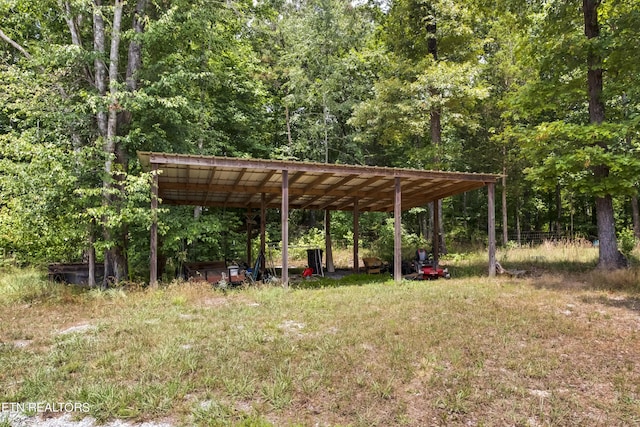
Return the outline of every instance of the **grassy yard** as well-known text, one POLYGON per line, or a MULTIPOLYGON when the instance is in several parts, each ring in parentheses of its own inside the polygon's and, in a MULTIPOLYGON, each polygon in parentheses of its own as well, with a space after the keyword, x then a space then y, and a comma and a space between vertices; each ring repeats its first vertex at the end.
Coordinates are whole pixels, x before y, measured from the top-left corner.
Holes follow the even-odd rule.
POLYGON ((483 277, 485 255, 451 256, 447 262, 455 277, 451 280, 403 282, 400 286, 373 276, 331 281, 306 282, 304 286, 287 289, 271 286, 221 291, 202 284, 177 283, 157 289, 82 291, 46 283, 36 271, 22 270, 3 274, 0 287, 0 402, 87 402, 91 416, 102 422, 114 418, 164 421, 176 425, 304 426, 547 425, 613 426, 640 424, 640 268, 608 274, 592 272, 597 254, 592 248, 552 245, 546 248, 514 249, 498 253, 505 268, 527 269, 532 274, 527 278, 483 277))

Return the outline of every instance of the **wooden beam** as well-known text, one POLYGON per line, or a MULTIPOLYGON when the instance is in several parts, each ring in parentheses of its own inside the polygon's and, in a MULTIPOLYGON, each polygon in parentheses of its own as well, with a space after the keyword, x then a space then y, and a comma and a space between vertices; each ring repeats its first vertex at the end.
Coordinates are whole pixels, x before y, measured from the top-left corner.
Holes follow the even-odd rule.
POLYGON ((157 216, 158 208, 158 166, 153 164, 152 169, 151 198, 151 213, 152 221, 150 231, 150 275, 149 284, 153 287, 157 286, 158 282, 158 258, 157 254, 158 240, 158 214, 157 216))
MULTIPOLYGON (((393 211, 393 204, 394 198, 390 199, 382 199, 375 197, 358 197, 359 201, 359 211, 371 211, 382 210, 393 211), (389 207, 389 209, 381 209, 376 207, 381 206, 389 207)), ((346 204, 343 206, 346 208, 346 204)))
POLYGON ((242 202, 244 207, 249 208, 254 207, 257 203, 261 203, 257 201, 252 201, 257 198, 260 199, 258 196, 260 196, 265 193, 257 193, 255 194, 249 194, 247 198, 246 197, 246 201, 242 202))
POLYGON ((266 185, 277 171, 276 170, 272 170, 267 173, 266 174, 260 183, 257 188, 263 189, 266 185))
POLYGON ((345 165, 305 162, 295 162, 279 160, 248 159, 208 156, 198 156, 168 153, 138 152, 138 156, 145 167, 155 163, 161 165, 167 164, 178 165, 189 165, 203 167, 234 168, 246 167, 250 169, 274 170, 278 171, 285 169, 292 171, 300 171, 318 173, 331 173, 344 175, 369 176, 373 175, 423 179, 428 178, 435 178, 473 180, 484 182, 495 181, 502 175, 496 174, 483 174, 437 171, 429 171, 413 169, 350 165, 345 165))
POLYGON ((302 178, 305 174, 304 172, 298 171, 293 176, 289 178, 288 183, 289 181, 289 187, 294 184, 302 178))
MULTIPOLYGON (((322 174, 310 183, 306 185, 307 189, 314 189, 316 188, 325 181, 334 176, 330 173, 326 173, 322 174)), ((299 207, 299 209, 306 209, 317 200, 323 196, 318 196, 313 198, 309 201, 299 207)), ((310 195, 306 191, 304 194, 305 196, 310 195)))
POLYGON ((288 196, 289 192, 288 177, 288 170, 284 169, 282 171, 282 184, 281 219, 282 241, 282 285, 286 288, 288 288, 288 235, 288 219, 289 213, 288 196))
POLYGON ((401 255, 402 246, 401 235, 401 230, 402 196, 401 181, 400 177, 396 177, 394 189, 395 189, 394 218, 394 280, 397 285, 402 281, 401 255))
POLYGON ((428 202, 430 202, 444 198, 453 195, 450 193, 458 194, 475 189, 480 188, 484 186, 484 184, 473 182, 466 183, 462 182, 454 185, 448 186, 447 188, 432 192, 429 193, 428 202))
MULTIPOLYGON (((307 209, 311 206, 312 206, 314 202, 315 202, 323 197, 327 196, 323 194, 324 195, 317 195, 313 197, 303 205, 299 207, 301 208, 299 209, 307 209)), ((314 207, 315 209, 319 209, 319 207, 314 207)))
POLYGON ((325 181, 329 179, 335 175, 331 173, 323 173, 310 183, 307 185, 311 188, 314 188, 321 184, 325 181))
POLYGON ((359 176, 350 174, 341 179, 337 182, 333 184, 326 189, 322 191, 324 195, 331 194, 337 189, 343 186, 349 182, 357 178, 359 176))
POLYGON ((488 252, 489 262, 488 271, 489 277, 494 277, 496 274, 496 244, 495 221, 495 182, 487 184, 488 188, 488 246, 489 244, 488 252))
POLYGON ((267 192, 265 192, 265 194, 269 194, 269 197, 266 198, 266 203, 267 205, 271 205, 272 202, 277 199, 280 194, 271 194, 267 192))
POLYGON ((265 195, 263 192, 261 195, 260 218, 260 252, 261 261, 260 270, 263 275, 266 267, 266 212, 265 195))
MULTIPOLYGON (((342 198, 347 197, 346 195, 344 196, 333 196, 333 198, 327 202, 323 203, 324 204, 319 205, 319 209, 323 210, 330 209, 332 206, 335 210, 336 208, 341 205, 338 203, 342 198)), ((351 206, 351 203, 349 203, 348 206, 351 206)))
MULTIPOLYGON (((290 187, 298 181, 305 175, 304 172, 296 172, 289 180, 289 187, 290 187)), ((293 194, 293 195, 297 196, 293 198, 290 197, 290 205, 291 204, 295 203, 295 201, 298 197, 306 195, 304 191, 304 189, 299 189, 301 190, 294 192, 296 193, 290 193, 290 196, 293 194)))
POLYGON ((241 181, 247 170, 247 168, 242 168, 238 173, 238 175, 235 180, 231 187, 232 188, 227 194, 227 195, 225 199, 225 206, 228 201, 229 201, 230 197, 234 194, 233 188, 234 188, 238 187, 241 181))
POLYGON ((325 250, 326 270, 331 273, 335 272, 335 267, 333 261, 332 245, 331 224, 331 210, 325 210, 324 213, 325 240, 325 250))
MULTIPOLYGON (((313 190, 305 192, 308 196, 310 194, 317 196, 311 199, 303 208, 303 209, 310 205, 314 202, 319 199, 331 195, 335 195, 332 193, 350 181, 358 177, 353 175, 348 176, 343 178, 326 189, 324 190, 313 190)), ((327 206, 332 204, 332 202, 323 206, 319 206, 318 209, 323 209, 327 206)), ((348 192, 344 191, 339 194, 342 196, 347 196, 348 192)))
MULTIPOLYGON (((361 211, 375 210, 380 211, 393 211, 394 192, 390 191, 351 191, 351 187, 346 186, 347 182, 354 178, 347 178, 333 185, 331 191, 308 187, 304 188, 289 188, 289 194, 300 198, 307 196, 312 198, 296 203, 290 200, 290 205, 295 205, 300 209, 314 209, 351 210, 352 202, 352 197, 359 197, 361 211), (315 203, 322 198, 328 198, 321 203, 315 203)), ((165 204, 173 204, 174 199, 163 192, 170 191, 176 191, 187 194, 203 192, 208 192, 205 202, 200 199, 191 201, 187 203, 206 206, 249 207, 255 207, 260 206, 254 196, 263 192, 268 194, 267 205, 276 200, 281 194, 281 186, 264 186, 221 184, 214 185, 202 184, 191 184, 187 185, 176 182, 160 182, 160 188, 166 200, 165 204), (230 194, 242 195, 250 195, 241 201, 235 201, 232 206, 230 194), (224 195, 225 199, 210 204, 211 195, 217 193, 224 195)), ((455 185, 446 185, 446 188, 435 192, 423 191, 419 189, 413 190, 409 193, 403 192, 403 206, 405 210, 411 207, 424 205, 434 200, 478 188, 484 185, 476 182, 462 182, 455 185)))
POLYGON ((433 222, 432 245, 432 254, 434 262, 434 267, 437 268, 439 260, 440 240, 439 235, 440 225, 439 227, 440 205, 440 201, 436 199, 433 203, 433 222))
POLYGON ((353 201, 353 264, 355 273, 359 273, 359 211, 359 203, 358 198, 354 198, 353 201))
MULTIPOLYGON (((361 189, 369 186, 374 183, 379 181, 385 178, 384 176, 373 176, 362 183, 358 185, 354 186, 351 187, 351 191, 355 192, 361 190, 361 189)), ((373 190, 376 191, 378 190, 373 190)))
MULTIPOLYGON (((214 181, 215 176, 216 168, 211 168, 208 178, 208 182, 205 195, 203 202, 206 205, 211 193, 214 192, 215 180, 214 181)), ((192 184, 187 184, 186 187, 183 183, 181 189, 189 189, 192 184)), ((166 187, 166 183, 162 182, 161 184, 163 188, 166 187)))
POLYGON ((249 209, 246 215, 247 225, 247 239, 246 244, 247 244, 246 248, 247 256, 247 265, 251 268, 253 267, 252 250, 252 240, 251 242, 252 228, 253 214, 251 209, 249 209))
POLYGON ((352 197, 342 203, 335 206, 335 210, 345 211, 346 210, 352 210, 354 206, 354 202, 352 197))
MULTIPOLYGON (((160 198, 163 202, 164 205, 181 205, 196 206, 217 207, 238 208, 245 209, 249 207, 259 209, 260 207, 260 202, 251 202, 247 203, 246 201, 234 202, 230 202, 224 205, 220 202, 210 201, 203 205, 200 200, 188 199, 175 199, 166 194, 161 193, 160 198)), ((279 209, 282 201, 278 200, 266 204, 267 208, 279 209)))

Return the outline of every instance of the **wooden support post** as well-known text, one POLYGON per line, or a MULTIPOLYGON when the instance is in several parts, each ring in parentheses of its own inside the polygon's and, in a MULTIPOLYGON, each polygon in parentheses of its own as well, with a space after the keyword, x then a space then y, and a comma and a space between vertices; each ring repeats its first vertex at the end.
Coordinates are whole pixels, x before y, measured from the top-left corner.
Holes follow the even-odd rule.
POLYGON ((158 217, 157 213, 158 207, 158 165, 153 163, 152 168, 151 201, 151 216, 152 220, 150 232, 150 278, 149 282, 150 286, 155 287, 158 285, 158 258, 157 254, 158 238, 158 217))
POLYGON ((260 270, 261 274, 264 274, 266 267, 266 212, 265 193, 261 193, 261 198, 260 224, 260 241, 261 261, 260 270))
POLYGON ((401 263, 402 259, 401 222, 401 179, 398 177, 395 178, 395 191, 394 214, 394 280, 397 285, 402 281, 402 268, 401 263))
POLYGON ((359 274, 359 214, 359 210, 358 197, 354 198, 353 219, 353 258, 354 272, 359 274))
POLYGON ((495 183, 488 183, 488 224, 489 264, 488 273, 490 277, 494 277, 496 274, 496 243, 495 220, 495 183))
POLYGON ((252 232, 252 225, 253 217, 252 210, 249 208, 246 216, 247 224, 247 243, 246 241, 247 264, 249 268, 253 268, 252 249, 252 242, 251 238, 252 232))
POLYGON ((324 212, 325 241, 325 248, 326 270, 331 273, 335 272, 335 267, 333 261, 332 247, 331 224, 331 211, 327 209, 324 212))
POLYGON ((282 193, 281 216, 282 242, 282 284, 286 289, 288 286, 288 235, 289 197, 288 170, 282 170, 282 193))
POLYGON ((433 203, 433 222, 432 245, 432 253, 434 265, 434 269, 438 267, 439 260, 440 242, 440 226, 439 222, 440 214, 440 209, 441 205, 440 200, 435 200, 433 203))

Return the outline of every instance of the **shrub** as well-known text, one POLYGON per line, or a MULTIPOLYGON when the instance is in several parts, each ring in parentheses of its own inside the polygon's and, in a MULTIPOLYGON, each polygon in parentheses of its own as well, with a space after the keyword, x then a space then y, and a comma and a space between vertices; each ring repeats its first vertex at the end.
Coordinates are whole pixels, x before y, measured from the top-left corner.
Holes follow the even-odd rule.
POLYGON ((620 251, 627 257, 629 257, 635 247, 637 243, 633 230, 629 228, 626 228, 621 230, 618 234, 618 239, 620 251))

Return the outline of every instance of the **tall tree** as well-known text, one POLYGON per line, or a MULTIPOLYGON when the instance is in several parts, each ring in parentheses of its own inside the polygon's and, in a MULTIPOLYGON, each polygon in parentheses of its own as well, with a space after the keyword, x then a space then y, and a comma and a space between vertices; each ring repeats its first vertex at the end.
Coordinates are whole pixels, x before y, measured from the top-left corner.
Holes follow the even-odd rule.
POLYGON ((637 14, 637 6, 631 6, 632 2, 621 1, 630 9, 605 5, 597 1, 575 1, 569 2, 549 2, 537 15, 529 29, 531 54, 524 60, 530 62, 536 71, 511 100, 513 132, 522 143, 525 154, 532 162, 527 171, 529 179, 549 193, 554 192, 558 186, 569 189, 573 193, 587 194, 594 198, 600 253, 598 267, 606 269, 617 268, 625 264, 624 258, 617 249, 613 197, 632 193, 639 173, 640 161, 633 153, 638 145, 634 129, 638 124, 622 115, 625 91, 633 91, 637 85, 631 84, 624 89, 614 83, 619 76, 627 73, 625 62, 619 60, 620 50, 626 50, 632 34, 616 31, 617 24, 629 14, 637 14), (611 84, 604 88, 604 75, 611 76, 611 84), (610 110, 609 119, 605 116, 605 105, 610 110))
POLYGON ((276 143, 278 156, 317 161, 361 163, 360 147, 354 143, 352 127, 348 122, 355 104, 366 97, 375 75, 376 64, 367 57, 367 45, 372 42, 373 29, 375 24, 374 11, 368 4, 352 4, 339 0, 307 0, 298 2, 278 4, 275 13, 264 16, 259 25, 261 39, 255 48, 262 53, 263 62, 270 68, 269 80, 274 98, 274 111, 280 123, 280 131, 276 143))
POLYGON ((12 197, 12 207, 2 209, 0 223, 3 230, 18 226, 25 246, 16 241, 10 245, 32 261, 79 260, 77 251, 63 251, 62 240, 48 236, 35 239, 35 233, 43 227, 30 227, 26 217, 16 222, 33 195, 44 201, 53 198, 52 186, 59 192, 75 192, 82 195, 81 203, 67 204, 67 228, 78 228, 77 232, 66 231, 67 236, 82 236, 102 251, 107 269, 107 280, 126 280, 131 259, 145 256, 129 248, 146 250, 148 243, 134 241, 148 219, 131 210, 137 203, 149 207, 135 192, 148 193, 140 181, 136 182, 131 173, 139 174, 138 163, 129 161, 137 150, 174 151, 237 155, 257 154, 262 157, 268 152, 263 124, 268 122, 259 68, 247 38, 250 17, 245 4, 231 2, 224 7, 204 1, 195 3, 178 0, 161 4, 140 0, 136 2, 62 1, 29 2, 21 0, 0 5, 0 26, 3 36, 0 42, 0 73, 4 84, 0 89, 0 97, 5 107, 0 112, 0 137, 8 142, 2 146, 2 170, 8 174, 3 181, 2 197, 12 197), (58 187, 45 175, 34 176, 34 182, 49 183, 31 191, 19 188, 17 179, 25 170, 47 172, 38 166, 55 154, 56 161, 68 167, 68 179, 61 179, 58 187), (41 250, 29 250, 26 243, 56 241, 46 257, 41 250), (19 146, 29 155, 19 155, 11 148, 19 146), (93 223, 101 225, 103 232, 91 231, 93 223), (65 253, 64 257, 55 258, 54 253, 65 253))
MULTIPOLYGON (((466 114, 475 102, 488 94, 479 78, 483 40, 481 21, 476 15, 479 11, 472 2, 429 1, 419 0, 398 0, 393 3, 384 24, 383 40, 387 49, 386 66, 375 86, 374 98, 361 103, 356 110, 351 122, 358 127, 358 140, 376 153, 373 162, 391 162, 395 165, 435 169, 451 169, 453 155, 462 142, 455 135, 455 128, 471 125, 473 114, 466 114)), ((439 203, 439 230, 433 230, 442 237, 444 246, 443 204, 439 203)), ((433 219, 433 206, 428 219, 433 219)), ((419 215, 427 215, 425 210, 419 215)))
MULTIPOLYGON (((597 46, 600 36, 600 27, 598 17, 598 9, 600 5, 600 0, 583 0, 584 28, 585 35, 589 41, 587 48, 587 80, 588 90, 589 120, 592 125, 600 126, 605 120, 605 103, 602 95, 603 89, 603 58, 597 46)), ((598 224, 599 252, 599 258, 598 267, 607 269, 618 268, 626 265, 626 261, 622 253, 618 251, 615 227, 615 217, 614 213, 612 195, 607 192, 603 194, 597 194, 595 199, 598 224)), ((610 167, 606 164, 595 164, 593 168, 596 182, 601 182, 610 175, 610 167)), ((594 143, 604 152, 608 151, 609 143, 601 138, 594 143)))

